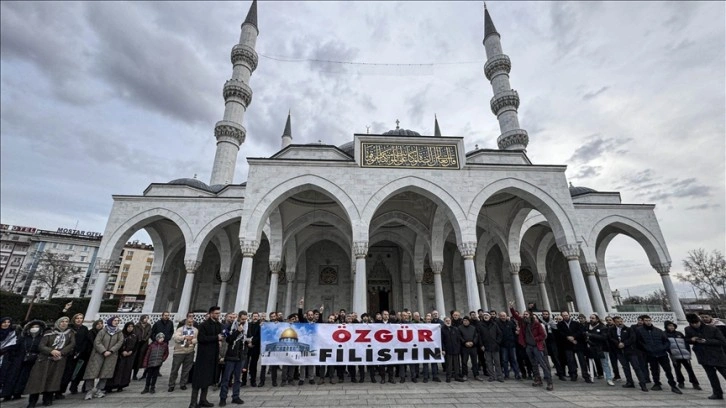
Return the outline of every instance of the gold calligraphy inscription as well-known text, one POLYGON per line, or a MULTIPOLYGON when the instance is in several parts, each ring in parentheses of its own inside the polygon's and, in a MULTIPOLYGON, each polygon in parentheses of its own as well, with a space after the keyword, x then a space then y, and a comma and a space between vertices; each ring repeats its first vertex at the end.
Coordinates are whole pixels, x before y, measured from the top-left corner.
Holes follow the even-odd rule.
POLYGON ((361 142, 362 160, 362 166, 367 167, 393 167, 416 168, 443 168, 450 169, 459 167, 458 149, 456 145, 437 145, 382 143, 361 142))

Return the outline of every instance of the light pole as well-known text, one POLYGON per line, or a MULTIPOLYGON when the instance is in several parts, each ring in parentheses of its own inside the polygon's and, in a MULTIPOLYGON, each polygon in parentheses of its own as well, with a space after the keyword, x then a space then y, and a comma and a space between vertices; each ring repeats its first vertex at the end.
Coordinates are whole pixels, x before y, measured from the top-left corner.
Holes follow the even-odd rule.
POLYGON ((30 297, 30 301, 28 307, 25 317, 25 321, 26 323, 29 319, 30 313, 31 313, 34 302, 38 295, 37 291, 31 296, 33 297, 25 295, 27 296, 25 297, 30 297))

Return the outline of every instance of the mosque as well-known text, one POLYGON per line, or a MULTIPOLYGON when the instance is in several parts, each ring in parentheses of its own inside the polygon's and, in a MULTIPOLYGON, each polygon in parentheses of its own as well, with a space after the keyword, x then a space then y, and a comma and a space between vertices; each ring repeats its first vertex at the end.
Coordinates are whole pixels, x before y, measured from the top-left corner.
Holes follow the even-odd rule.
POLYGON ((205 310, 215 302, 225 311, 291 311, 301 296, 308 305, 324 305, 326 310, 344 309, 360 313, 405 308, 422 311, 504 309, 508 299, 514 299, 520 311, 531 301, 543 309, 605 314, 615 309, 604 261, 609 242, 619 234, 626 234, 642 246, 655 272, 659 274, 678 322, 686 320, 670 276, 671 259, 652 204, 623 204, 619 193, 569 185, 562 165, 532 164, 526 153, 530 137, 518 121, 519 94, 510 86, 511 59, 503 52, 501 38, 488 11, 484 12, 485 75, 494 90, 489 106, 501 126, 496 149, 484 148, 466 151, 463 137, 444 135, 436 122, 431 136, 398 127, 382 134, 354 134, 351 141, 340 146, 321 144, 294 144, 290 115, 282 133, 280 150, 268 157, 245 157, 249 165, 248 180, 233 180, 240 147, 245 141, 244 115, 252 99, 251 77, 259 62, 255 43, 259 34, 257 2, 253 1, 242 25, 239 43, 231 47, 232 77, 224 85, 225 116, 214 126, 216 149, 210 183, 186 178, 152 184, 140 195, 113 195, 113 206, 103 236, 95 268, 95 285, 86 318, 96 318, 109 272, 128 239, 143 228, 153 241, 154 257, 143 312, 205 310))
POLYGON ((265 346, 264 355, 271 356, 274 354, 282 354, 286 356, 291 356, 296 359, 300 359, 302 357, 314 356, 316 354, 310 350, 310 345, 304 343, 300 343, 297 333, 291 326, 280 333, 279 341, 274 343, 270 343, 265 346))

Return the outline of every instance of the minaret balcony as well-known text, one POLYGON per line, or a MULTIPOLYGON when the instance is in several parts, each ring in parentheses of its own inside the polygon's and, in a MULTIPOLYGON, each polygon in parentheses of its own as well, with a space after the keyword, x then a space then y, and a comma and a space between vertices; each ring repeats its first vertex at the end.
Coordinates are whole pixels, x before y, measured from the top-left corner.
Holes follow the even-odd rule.
POLYGON ((496 74, 501 72, 504 73, 509 74, 511 70, 511 61, 509 57, 503 54, 500 54, 493 57, 486 62, 484 67, 484 71, 486 76, 490 82, 496 74))
POLYGON ((252 96, 252 90, 247 84, 242 81, 234 80, 233 79, 227 81, 224 86, 223 91, 223 95, 226 103, 230 99, 236 99, 240 102, 244 104, 245 107, 248 107, 251 102, 252 96))
POLYGON ((255 71, 258 64, 258 55, 255 50, 247 45, 241 44, 237 44, 232 48, 231 55, 231 61, 233 65, 240 64, 244 64, 249 68, 251 72, 255 71))
POLYGON ((514 129, 503 133, 498 137, 497 142, 499 149, 504 150, 525 150, 528 144, 528 134, 526 130, 520 129, 514 129))
POLYGON ((506 108, 513 108, 514 110, 518 109, 520 101, 517 91, 513 90, 508 90, 495 94, 490 102, 491 110, 495 115, 499 115, 500 111, 506 108))
POLYGON ((219 141, 227 141, 238 146, 245 142, 246 134, 246 129, 241 125, 235 122, 223 120, 216 123, 214 131, 216 139, 219 141))

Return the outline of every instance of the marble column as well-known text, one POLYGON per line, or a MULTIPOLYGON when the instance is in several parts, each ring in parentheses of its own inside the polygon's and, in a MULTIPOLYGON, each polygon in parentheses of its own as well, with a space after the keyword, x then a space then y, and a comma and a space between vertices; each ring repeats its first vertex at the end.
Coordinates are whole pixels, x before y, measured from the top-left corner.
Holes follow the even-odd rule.
POLYGON ((95 263, 95 268, 97 272, 96 280, 89 304, 85 314, 85 319, 88 321, 93 321, 97 319, 97 315, 99 311, 109 274, 114 265, 114 261, 107 259, 102 259, 98 258, 95 263))
POLYGON ((425 315, 426 312, 424 308, 423 289, 422 283, 423 279, 423 270, 416 270, 415 277, 416 282, 417 298, 417 302, 418 310, 421 315, 425 315))
POLYGON ((434 274, 435 299, 436 303, 436 307, 439 312, 440 317, 442 320, 444 316, 449 316, 445 305, 442 280, 441 275, 443 268, 443 261, 433 261, 431 266, 434 274))
POLYGON ((218 298, 217 305, 221 308, 223 312, 228 312, 225 305, 226 301, 226 294, 229 280, 232 278, 233 272, 232 267, 228 267, 220 270, 220 278, 221 282, 219 295, 218 298))
POLYGON ((526 305, 520 279, 519 276, 519 272, 521 268, 521 264, 514 262, 510 262, 509 266, 510 270, 510 274, 511 282, 515 298, 516 307, 518 312, 522 312, 526 309, 526 305))
POLYGON ((579 257, 580 251, 579 244, 570 244, 557 247, 560 251, 567 259, 571 278, 575 294, 578 312, 587 316, 593 313, 592 305, 585 282, 579 261, 579 257))
POLYGON ((249 307, 253 260, 254 255, 259 247, 259 241, 253 240, 241 240, 240 245, 243 258, 241 267, 237 293, 236 295, 234 311, 247 310, 249 307))
POLYGON ((663 282, 664 288, 670 305, 671 311, 675 314, 678 324, 684 326, 688 324, 686 320, 684 311, 681 304, 670 277, 670 270, 671 264, 669 261, 668 263, 654 264, 653 267, 660 275, 663 282))
POLYGON ((479 293, 476 276, 476 269, 474 261, 474 257, 476 252, 477 242, 463 242, 458 247, 461 254, 464 259, 464 263, 468 305, 469 310, 465 311, 467 314, 471 311, 476 311, 481 308, 479 293))
POLYGON ((183 260, 186 272, 184 283, 180 300, 176 315, 177 319, 184 319, 189 311, 192 293, 194 286, 194 281, 195 273, 201 264, 201 262, 194 259, 183 260))
POLYGON ((477 279, 477 281, 479 292, 481 307, 483 310, 488 311, 489 309, 488 301, 485 290, 485 285, 484 283, 486 278, 486 274, 480 277, 478 274, 477 279))
POLYGON ((353 306, 352 311, 356 312, 359 315, 368 312, 367 305, 367 289, 366 266, 366 258, 368 251, 368 241, 357 241, 353 243, 353 249, 356 265, 354 279, 353 306))
POLYGON ((155 258, 154 264, 150 272, 146 287, 145 294, 145 298, 144 303, 142 309, 142 313, 147 314, 153 313, 155 304, 156 297, 158 290, 159 283, 161 278, 162 271, 162 267, 163 263, 159 260, 158 265, 155 258))
POLYGON ((542 300, 543 304, 543 309, 552 312, 552 311, 547 291, 546 284, 546 273, 539 273, 538 276, 539 277, 538 284, 540 292, 540 296, 542 300))
POLYGON ((281 269, 281 264, 280 260, 269 260, 269 267, 271 274, 270 281, 270 285, 268 295, 266 312, 269 317, 271 312, 276 311, 279 277, 279 273, 281 269))
POLYGON ((604 268, 599 266, 598 269, 598 277, 602 291, 602 294, 604 298, 606 308, 609 312, 613 311, 615 304, 613 297, 611 288, 609 282, 607 272, 604 268))
POLYGON ((583 265, 585 274, 587 277, 590 295, 595 311, 602 320, 608 314, 600 292, 597 280, 597 263, 588 263, 583 265))
POLYGON ((292 311, 292 302, 293 288, 295 276, 295 269, 286 271, 286 280, 287 282, 286 287, 285 306, 284 308, 285 316, 288 316, 292 311))

